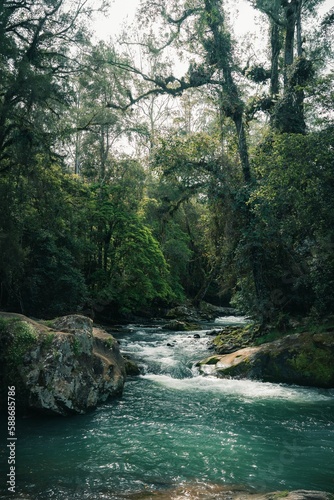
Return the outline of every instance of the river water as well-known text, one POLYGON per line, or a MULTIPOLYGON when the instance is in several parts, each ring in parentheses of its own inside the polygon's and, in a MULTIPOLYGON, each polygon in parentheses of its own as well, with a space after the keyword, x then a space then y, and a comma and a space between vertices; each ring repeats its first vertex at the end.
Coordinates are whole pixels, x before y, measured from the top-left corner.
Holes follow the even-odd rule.
POLYGON ((179 485, 237 485, 246 490, 263 491, 302 489, 326 490, 334 493, 334 391, 241 380, 226 380, 200 376, 194 366, 195 362, 209 355, 207 331, 226 322, 241 322, 241 318, 224 318, 214 325, 206 325, 201 332, 170 332, 154 326, 129 325, 118 335, 123 353, 130 355, 142 366, 143 376, 128 378, 122 398, 106 403, 90 414, 68 418, 26 418, 17 420, 17 498, 66 500, 73 499, 124 499, 145 498, 142 492, 171 490, 179 485), (201 338, 194 338, 194 333, 199 333, 201 338))

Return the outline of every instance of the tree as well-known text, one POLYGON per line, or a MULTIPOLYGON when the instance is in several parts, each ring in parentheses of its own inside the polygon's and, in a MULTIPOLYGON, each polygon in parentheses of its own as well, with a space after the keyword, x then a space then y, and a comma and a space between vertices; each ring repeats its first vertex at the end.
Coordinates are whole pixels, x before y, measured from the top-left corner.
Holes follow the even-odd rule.
POLYGON ((90 293, 90 301, 92 309, 99 310, 102 303, 105 315, 112 309, 118 313, 137 311, 149 306, 154 300, 158 300, 167 302, 173 298, 173 293, 169 285, 169 270, 158 243, 152 234, 151 230, 145 225, 138 212, 141 197, 138 188, 141 174, 137 164, 128 160, 118 164, 119 178, 105 182, 103 186, 95 185, 90 186, 91 196, 90 203, 86 206, 85 225, 85 230, 87 241, 84 254, 85 262, 84 266, 86 278, 90 293))
POLYGON ((0 271, 1 293, 1 307, 18 310, 25 314, 49 316, 72 312, 82 306, 86 299, 87 290, 84 277, 81 271, 80 240, 75 222, 76 214, 85 198, 77 181, 65 173, 59 165, 50 163, 40 156, 33 165, 33 174, 27 175, 21 172, 21 166, 3 172, 0 180, 1 206, 0 233, 2 237, 0 244, 1 260, 0 271))
POLYGON ((88 179, 103 183, 109 175, 108 170, 112 168, 114 153, 116 149, 122 150, 124 142, 127 146, 133 135, 145 133, 145 127, 140 124, 134 124, 132 113, 128 112, 123 114, 107 107, 107 103, 113 99, 121 104, 125 102, 127 96, 125 88, 131 84, 128 74, 115 65, 111 65, 108 61, 116 59, 122 61, 121 57, 116 54, 115 49, 111 44, 100 42, 81 56, 83 69, 76 78, 75 87, 75 102, 70 116, 66 117, 67 122, 69 149, 72 154, 75 172, 88 179), (72 136, 75 141, 70 142, 72 136))
MULTIPOLYGON (((179 97, 186 89, 206 86, 215 88, 219 97, 219 106, 225 116, 232 120, 235 129, 244 184, 250 188, 252 183, 248 149, 244 119, 245 106, 233 73, 235 68, 231 36, 226 27, 222 5, 220 0, 205 0, 195 5, 181 4, 170 6, 163 0, 157 2, 145 1, 142 14, 155 20, 159 15, 165 27, 170 29, 169 39, 162 47, 168 46, 180 39, 181 33, 184 37, 182 43, 187 43, 188 48, 201 57, 201 62, 191 61, 187 73, 183 78, 177 78, 171 75, 157 75, 153 78, 133 66, 124 63, 120 66, 136 75, 141 75, 144 80, 151 84, 151 88, 142 94, 135 97, 130 93, 130 100, 127 105, 123 106, 124 110, 152 94, 167 94, 179 97), (196 39, 191 35, 196 32, 196 39)), ((263 315, 268 308, 267 303, 267 294, 262 275, 261 254, 259 245, 255 241, 250 254, 251 264, 256 294, 263 315)), ((248 212, 248 217, 252 217, 245 203, 243 212, 248 212)), ((110 103, 111 108, 120 108, 116 103, 110 103)))
POLYGON ((271 297, 278 311, 307 314, 311 312, 322 316, 333 312, 333 291, 334 274, 333 229, 334 200, 332 193, 333 178, 332 174, 333 156, 333 129, 330 127, 323 131, 311 133, 306 136, 297 134, 281 134, 270 137, 254 159, 254 167, 257 171, 261 180, 251 197, 250 203, 256 217, 258 230, 262 232, 261 240, 266 241, 266 257, 272 263, 267 276, 271 297))
MULTIPOLYGON (((312 80, 319 60, 319 51, 317 56, 305 37, 302 30, 303 21, 311 15, 314 23, 315 10, 324 0, 314 0, 310 1, 300 0, 251 0, 252 5, 267 15, 270 25, 270 71, 266 70, 262 67, 247 68, 247 74, 252 80, 264 82, 270 78, 269 95, 263 96, 253 103, 253 110, 261 110, 270 113, 272 127, 280 133, 306 133, 305 106, 305 91, 312 80)), ((308 39, 312 38, 312 34, 308 34, 308 39)))
POLYGON ((86 42, 87 31, 83 22, 92 11, 85 0, 76 0, 69 5, 63 0, 27 0, 15 2, 4 0, 1 5, 0 18, 0 44, 2 77, 0 83, 0 170, 5 170, 18 163, 24 165, 38 153, 54 155, 59 133, 57 125, 60 115, 70 100, 69 80, 79 67, 74 48, 86 42))

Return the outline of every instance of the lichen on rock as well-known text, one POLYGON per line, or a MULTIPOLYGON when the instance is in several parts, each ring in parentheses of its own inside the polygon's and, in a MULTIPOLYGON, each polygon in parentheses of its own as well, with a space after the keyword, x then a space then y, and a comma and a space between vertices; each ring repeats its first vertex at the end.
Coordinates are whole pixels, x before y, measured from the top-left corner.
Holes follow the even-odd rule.
MULTIPOLYGON (((82 414, 110 398, 121 394, 125 380, 125 371, 124 360, 120 353, 117 341, 107 333, 95 328, 91 319, 78 315, 72 315, 56 319, 49 327, 20 315, 10 315, 2 314, 2 321, 0 331, 0 343, 4 348, 1 355, 3 378, 3 385, 16 385, 19 394, 18 405, 23 410, 33 410, 56 415, 82 414), (30 332, 30 337, 27 333, 23 336, 18 335, 17 330, 30 332), (16 345, 20 345, 19 356, 11 354, 18 350, 16 345)), ((4 386, 1 392, 2 397, 4 392, 4 386)))

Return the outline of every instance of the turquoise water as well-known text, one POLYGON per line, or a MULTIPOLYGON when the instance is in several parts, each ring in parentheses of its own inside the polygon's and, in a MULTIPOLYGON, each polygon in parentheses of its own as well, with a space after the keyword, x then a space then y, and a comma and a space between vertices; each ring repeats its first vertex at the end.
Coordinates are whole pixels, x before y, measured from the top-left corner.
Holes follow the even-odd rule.
POLYGON ((128 379, 122 398, 104 405, 90 414, 68 418, 29 418, 18 420, 17 467, 17 491, 22 498, 45 499, 114 499, 135 498, 136 494, 145 491, 165 490, 180 484, 202 483, 224 485, 239 485, 247 490, 264 491, 299 489, 313 489, 334 492, 334 391, 239 380, 223 380, 199 376, 193 365, 195 361, 209 354, 206 332, 200 332, 201 339, 193 339, 193 333, 175 333, 163 331, 156 327, 144 328, 132 325, 120 337, 122 350, 138 360, 145 372, 142 376, 128 379))

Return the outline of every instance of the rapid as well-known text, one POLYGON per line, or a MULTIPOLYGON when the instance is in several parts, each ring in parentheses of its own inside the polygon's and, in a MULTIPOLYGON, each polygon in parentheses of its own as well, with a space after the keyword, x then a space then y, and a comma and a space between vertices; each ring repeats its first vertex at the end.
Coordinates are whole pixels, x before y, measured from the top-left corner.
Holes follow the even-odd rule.
POLYGON ((165 492, 183 484, 237 486, 249 492, 302 489, 334 491, 334 391, 245 380, 220 379, 199 375, 195 363, 210 354, 208 331, 228 323, 242 323, 244 318, 219 318, 216 323, 204 325, 200 332, 174 332, 162 329, 159 324, 147 326, 129 325, 116 335, 120 343, 122 353, 134 359, 142 368, 142 376, 128 377, 122 397, 105 404, 89 414, 68 418, 32 417, 18 420, 17 467, 17 498, 46 499, 126 499, 145 498, 145 492, 165 492))

